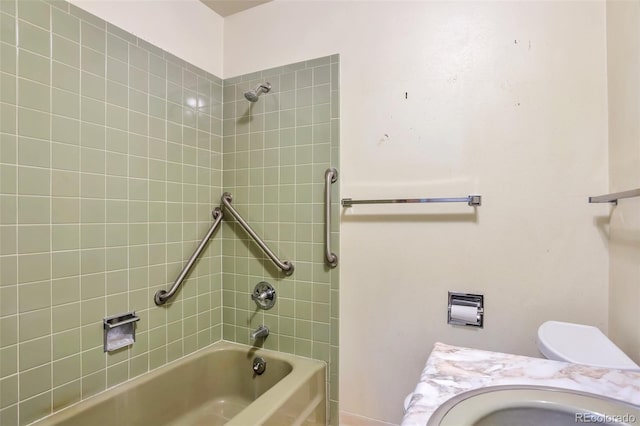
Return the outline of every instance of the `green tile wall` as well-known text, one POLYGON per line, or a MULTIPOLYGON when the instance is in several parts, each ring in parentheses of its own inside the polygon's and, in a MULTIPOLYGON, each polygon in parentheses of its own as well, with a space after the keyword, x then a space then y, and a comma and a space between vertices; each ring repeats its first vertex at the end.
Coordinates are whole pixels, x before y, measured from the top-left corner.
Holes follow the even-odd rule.
MULTIPOLYGON (((223 339, 243 343, 251 343, 249 334, 261 324, 267 325, 272 332, 263 343, 264 347, 326 361, 329 365, 328 383, 332 424, 338 424, 338 322, 339 268, 329 269, 324 262, 324 175, 328 167, 339 167, 339 59, 337 55, 298 63, 224 80, 223 127, 223 188, 233 194, 233 205, 281 259, 293 261, 296 271, 288 278, 266 257, 240 226, 230 220, 224 221, 222 266, 223 278, 223 339), (267 311, 258 310, 249 297, 254 285, 263 280, 275 285, 278 297, 275 307, 267 311), (250 103, 243 96, 244 92, 266 81, 271 82, 272 90, 260 97, 258 102, 250 103)), ((333 204, 332 250, 339 254, 338 221, 338 184, 332 186, 333 204)))
POLYGON ((218 204, 222 188, 222 84, 221 80, 104 21, 62 1, 0 0, 0 425, 21 425, 155 368, 222 338, 221 239, 214 239, 174 302, 160 309, 151 302, 154 292, 169 286, 211 223, 210 209, 218 204), (102 350, 102 317, 135 309, 140 316, 136 343, 130 348, 106 355, 102 350))
MULTIPOLYGON (((339 167, 339 105, 338 56, 325 57, 223 81, 63 1, 0 0, 0 424, 25 424, 221 339, 249 343, 249 333, 262 323, 272 328, 264 347, 328 361, 332 424, 338 419, 338 269, 329 269, 324 262, 324 173, 327 167, 339 167), (297 267, 292 277, 284 277, 232 220, 228 219, 173 302, 159 308, 152 303, 153 293, 169 286, 211 222, 210 209, 218 203, 223 189, 233 193, 235 206, 281 258, 293 261, 297 267), (138 341, 131 348, 105 355, 102 351, 102 317, 135 309, 142 319, 138 326, 138 341), (269 312, 257 311, 248 296, 254 285, 263 279, 276 285, 279 303, 269 312), (274 89, 251 105, 242 93, 267 79, 274 89)), ((333 250, 338 252, 338 186, 333 184, 333 250)))

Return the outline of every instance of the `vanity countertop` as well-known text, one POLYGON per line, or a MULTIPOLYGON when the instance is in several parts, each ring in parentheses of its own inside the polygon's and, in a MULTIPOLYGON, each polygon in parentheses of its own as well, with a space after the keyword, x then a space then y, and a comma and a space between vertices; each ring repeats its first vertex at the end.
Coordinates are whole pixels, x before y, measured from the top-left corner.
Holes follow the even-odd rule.
POLYGON ((427 361, 401 424, 405 426, 424 426, 437 407, 453 396, 472 389, 489 386, 523 384, 559 387, 602 395, 640 405, 640 372, 635 372, 594 367, 536 358, 453 346, 437 342, 427 361))

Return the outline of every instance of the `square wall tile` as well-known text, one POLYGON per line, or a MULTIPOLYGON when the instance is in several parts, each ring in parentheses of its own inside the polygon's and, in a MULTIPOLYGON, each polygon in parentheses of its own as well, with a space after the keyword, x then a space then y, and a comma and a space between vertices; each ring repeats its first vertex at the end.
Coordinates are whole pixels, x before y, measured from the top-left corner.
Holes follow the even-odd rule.
POLYGON ((0 375, 2 396, 0 422, 31 422, 55 409, 61 408, 186 354, 222 337, 222 296, 212 297, 212 281, 218 281, 222 266, 221 242, 193 272, 193 282, 183 294, 187 301, 168 316, 150 300, 155 288, 169 284, 210 222, 210 204, 222 191, 222 81, 65 1, 0 1, 0 198, 0 375), (133 355, 107 357, 102 351, 101 320, 105 315, 137 308, 141 316, 138 340, 132 349, 133 355), (167 341, 168 323, 172 324, 171 333, 178 341, 167 341))

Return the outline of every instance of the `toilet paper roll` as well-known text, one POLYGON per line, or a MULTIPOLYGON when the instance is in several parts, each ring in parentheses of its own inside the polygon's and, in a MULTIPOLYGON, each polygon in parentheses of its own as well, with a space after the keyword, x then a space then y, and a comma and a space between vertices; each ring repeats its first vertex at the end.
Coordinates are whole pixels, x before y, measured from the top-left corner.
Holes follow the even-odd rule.
POLYGON ((478 312, 477 307, 473 306, 457 305, 451 305, 451 319, 463 322, 478 324, 478 312))

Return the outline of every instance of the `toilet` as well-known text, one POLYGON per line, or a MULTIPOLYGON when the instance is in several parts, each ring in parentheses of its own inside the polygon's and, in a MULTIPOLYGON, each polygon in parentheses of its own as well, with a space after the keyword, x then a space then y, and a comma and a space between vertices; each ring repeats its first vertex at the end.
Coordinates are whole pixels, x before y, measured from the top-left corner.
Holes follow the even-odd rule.
POLYGON ((539 327, 537 335, 537 346, 541 353, 548 359, 613 369, 634 370, 640 371, 640 367, 634 362, 596 327, 559 321, 547 321, 539 327))

